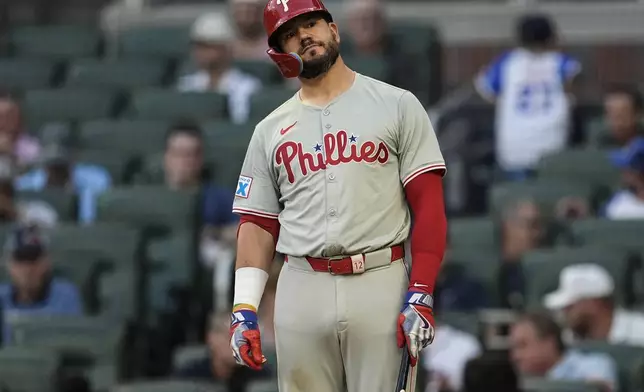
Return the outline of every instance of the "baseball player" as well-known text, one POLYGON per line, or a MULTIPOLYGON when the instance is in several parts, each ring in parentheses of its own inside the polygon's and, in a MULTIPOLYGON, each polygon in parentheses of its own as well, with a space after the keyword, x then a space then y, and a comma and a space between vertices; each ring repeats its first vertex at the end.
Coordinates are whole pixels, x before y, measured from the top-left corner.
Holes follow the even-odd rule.
POLYGON ((285 255, 285 262, 278 279, 274 316, 280 392, 393 392, 404 346, 409 351, 411 364, 415 366, 420 350, 433 341, 432 291, 445 248, 446 228, 442 186, 445 164, 425 109, 413 94, 349 70, 339 53, 340 33, 329 12, 320 0, 269 0, 263 13, 269 46, 268 54, 286 78, 299 77, 302 89, 258 124, 249 145, 237 187, 233 209, 240 217, 230 344, 237 362, 257 370, 264 364, 257 313, 275 251, 285 255), (406 272, 404 243, 411 239, 411 273, 406 272))

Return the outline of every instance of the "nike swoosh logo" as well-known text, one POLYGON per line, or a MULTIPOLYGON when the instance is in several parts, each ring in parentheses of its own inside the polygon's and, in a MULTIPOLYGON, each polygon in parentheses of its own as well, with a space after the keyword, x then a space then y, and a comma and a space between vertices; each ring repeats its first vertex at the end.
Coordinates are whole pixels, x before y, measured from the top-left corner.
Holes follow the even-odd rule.
POLYGON ((422 284, 414 283, 413 286, 415 287, 426 288, 429 286, 422 284))
POLYGON ((296 122, 289 126, 280 130, 280 134, 283 135, 285 134, 297 124, 297 120, 296 122))

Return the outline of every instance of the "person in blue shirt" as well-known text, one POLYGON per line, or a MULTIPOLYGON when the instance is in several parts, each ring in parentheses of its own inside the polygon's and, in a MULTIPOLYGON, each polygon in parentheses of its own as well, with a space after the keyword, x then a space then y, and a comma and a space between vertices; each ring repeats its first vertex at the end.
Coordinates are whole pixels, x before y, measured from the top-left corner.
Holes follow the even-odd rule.
POLYGON ((72 189, 79 195, 79 222, 84 223, 92 223, 96 217, 97 199, 100 194, 111 187, 112 180, 107 170, 101 166, 79 162, 74 162, 69 152, 61 144, 52 144, 44 148, 41 156, 40 167, 20 176, 16 181, 16 189, 20 191, 26 190, 33 191, 39 191, 47 188, 72 189))
MULTIPOLYGON (((52 265, 48 255, 48 239, 37 226, 18 226, 9 236, 5 245, 3 257, 6 261, 11 282, 0 284, 0 307, 3 312, 3 321, 13 314, 75 315, 82 315, 83 309, 80 293, 76 286, 65 280, 52 276, 52 265)), ((5 345, 11 341, 11 332, 6 323, 3 327, 3 341, 5 345)))

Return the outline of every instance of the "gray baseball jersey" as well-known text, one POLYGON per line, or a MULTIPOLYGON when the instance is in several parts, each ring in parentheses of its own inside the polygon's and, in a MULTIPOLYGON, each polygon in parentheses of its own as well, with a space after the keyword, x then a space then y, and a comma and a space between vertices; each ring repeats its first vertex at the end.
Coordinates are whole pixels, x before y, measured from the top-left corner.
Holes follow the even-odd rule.
POLYGON ((434 131, 424 107, 412 93, 356 73, 354 85, 323 108, 305 105, 296 94, 257 125, 248 148, 236 191, 233 212, 278 219, 281 227, 277 248, 278 253, 295 256, 327 257, 366 253, 403 242, 408 239, 410 228, 410 214, 404 194, 404 185, 420 174, 434 170, 445 171, 445 165, 434 131))

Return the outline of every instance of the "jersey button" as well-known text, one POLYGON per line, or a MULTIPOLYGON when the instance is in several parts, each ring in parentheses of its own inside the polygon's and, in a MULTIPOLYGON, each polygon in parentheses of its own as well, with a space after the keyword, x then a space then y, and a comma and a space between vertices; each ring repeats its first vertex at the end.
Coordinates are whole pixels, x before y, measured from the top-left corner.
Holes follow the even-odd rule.
POLYGON ((330 111, 328 110, 324 110, 323 113, 324 116, 328 116, 330 113, 330 111))
POLYGON ((329 216, 334 217, 336 216, 337 212, 335 209, 331 208, 329 211, 329 216))
POLYGON ((328 129, 331 128, 331 124, 327 124, 324 126, 328 129))
POLYGON ((335 175, 332 173, 331 172, 328 176, 329 180, 333 181, 335 179, 335 175))

